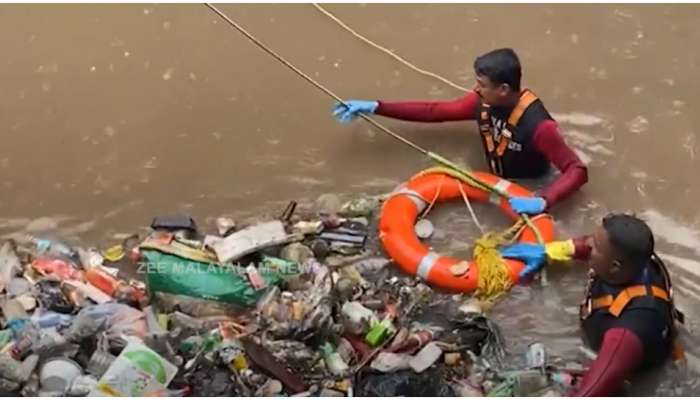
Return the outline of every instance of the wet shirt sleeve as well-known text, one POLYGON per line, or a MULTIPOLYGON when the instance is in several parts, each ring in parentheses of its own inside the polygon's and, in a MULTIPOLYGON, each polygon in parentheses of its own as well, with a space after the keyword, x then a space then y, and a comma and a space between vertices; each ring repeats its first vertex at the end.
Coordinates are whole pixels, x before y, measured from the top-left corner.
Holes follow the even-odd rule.
POLYGON ((479 101, 479 96, 473 92, 469 92, 466 96, 450 101, 434 101, 430 102, 422 101, 389 102, 380 100, 378 107, 375 113, 387 117, 409 121, 424 122, 440 122, 449 121, 472 120, 476 119, 477 108, 479 101))
POLYGON ((626 311, 613 323, 612 327, 626 329, 633 333, 640 340, 643 345, 644 365, 648 366, 663 362, 670 356, 671 350, 671 327, 666 319, 661 313, 656 310, 645 308, 634 308, 626 311))
POLYGON ((644 351, 642 342, 638 336, 629 329, 621 328, 612 328, 606 332, 599 352, 597 357, 590 366, 583 378, 580 386, 573 396, 582 397, 611 396, 618 392, 626 378, 630 376, 642 363, 644 351))
POLYGON ((546 200, 548 208, 565 198, 577 190, 588 181, 588 173, 585 165, 572 148, 567 145, 559 131, 556 122, 552 120, 545 120, 538 125, 533 139, 533 144, 536 149, 547 157, 547 159, 562 173, 557 179, 541 192, 541 196, 546 200))
POLYGON ((573 257, 575 260, 586 261, 590 258, 592 250, 592 236, 582 236, 572 239, 574 246, 574 253, 573 257))

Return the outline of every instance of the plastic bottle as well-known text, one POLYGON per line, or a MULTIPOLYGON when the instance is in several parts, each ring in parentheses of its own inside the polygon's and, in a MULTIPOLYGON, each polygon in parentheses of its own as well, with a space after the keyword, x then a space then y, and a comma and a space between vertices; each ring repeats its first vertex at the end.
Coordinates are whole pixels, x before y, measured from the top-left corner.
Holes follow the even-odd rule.
POLYGON ((548 381, 546 375, 536 370, 531 370, 527 371, 524 371, 515 375, 515 384, 513 388, 513 395, 517 397, 532 397, 537 395, 537 394, 548 386, 548 381))
POLYGON ((87 269, 85 276, 86 280, 91 284, 96 287, 109 296, 113 296, 120 285, 119 280, 98 267, 92 267, 87 269))
POLYGON ((425 370, 431 366, 439 359, 442 354, 442 350, 432 341, 431 343, 427 345, 412 358, 409 362, 409 364, 413 370, 419 373, 423 372, 425 370))
POLYGON ((359 357, 358 356, 357 352, 352 345, 350 341, 345 338, 340 338, 336 350, 337 352, 342 358, 346 363, 350 364, 359 357))
POLYGON ((550 374, 550 379, 555 383, 567 389, 568 389, 574 386, 576 379, 572 374, 566 372, 562 372, 558 371, 559 372, 554 372, 550 374))
POLYGON ((145 291, 133 287, 102 269, 98 267, 87 268, 85 275, 86 281, 104 293, 118 300, 125 300, 137 304, 145 297, 145 291))
POLYGON ((384 342, 387 338, 395 329, 392 322, 396 314, 394 307, 387 306, 387 314, 383 320, 379 323, 372 326, 369 331, 365 337, 365 339, 370 346, 375 347, 384 342))
POLYGON ((65 326, 69 326, 75 316, 68 314, 63 314, 49 311, 39 315, 35 315, 31 317, 31 321, 36 324, 37 324, 39 328, 47 328, 65 326))
POLYGON ((248 363, 242 345, 238 341, 226 340, 221 344, 219 351, 219 355, 224 363, 234 370, 238 372, 248 368, 248 363))
POLYGON ((349 368, 349 367, 337 351, 333 347, 330 343, 326 343, 320 348, 324 356, 324 360, 327 368, 332 374, 337 375, 343 375, 349 368))
POLYGON ((38 238, 29 235, 29 241, 35 246, 38 253, 61 258, 61 257, 66 258, 72 261, 79 261, 79 255, 77 251, 65 244, 54 240, 38 238))
POLYGON ((403 341, 389 348, 387 351, 396 353, 401 352, 410 352, 421 348, 432 340, 434 336, 432 331, 426 330, 421 330, 414 333, 409 336, 403 341))
POLYGON ((526 354, 526 363, 528 368, 533 369, 545 369, 547 362, 546 349, 542 343, 537 342, 529 345, 528 350, 526 354))
POLYGON ((31 353, 34 346, 40 342, 41 336, 41 330, 36 326, 26 319, 27 323, 22 325, 15 334, 19 337, 13 344, 9 351, 9 355, 16 360, 23 360, 31 353))
POLYGON ((107 370, 117 358, 109 352, 107 348, 97 348, 93 353, 91 357, 88 362, 86 370, 98 379, 102 377, 107 370))
POLYGON ((341 312, 345 320, 345 327, 348 332, 354 334, 360 334, 364 333, 367 327, 371 325, 375 325, 377 323, 377 319, 373 311, 368 309, 358 302, 347 302, 341 307, 341 312))

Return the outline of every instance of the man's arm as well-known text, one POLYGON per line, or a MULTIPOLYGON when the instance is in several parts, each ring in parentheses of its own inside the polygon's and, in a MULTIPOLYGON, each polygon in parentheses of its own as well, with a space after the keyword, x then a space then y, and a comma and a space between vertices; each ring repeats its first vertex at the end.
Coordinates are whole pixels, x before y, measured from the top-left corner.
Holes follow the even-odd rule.
POLYGON ((576 260, 585 261, 589 260, 592 250, 592 236, 582 236, 570 240, 573 244, 574 251, 571 258, 576 260))
POLYGON ((533 144, 536 149, 545 155, 548 159, 561 173, 559 177, 541 192, 541 197, 545 199, 547 208, 551 208, 555 204, 570 195, 577 190, 588 181, 588 173, 587 168, 575 152, 567 145, 559 131, 556 122, 551 120, 545 120, 537 126, 533 139, 533 144))
POLYGON ((601 347, 597 357, 586 372, 579 387, 573 395, 577 397, 586 397, 609 396, 616 394, 624 381, 628 377, 641 365, 644 353, 643 344, 639 337, 629 329, 619 327, 610 329, 605 333, 601 347))
POLYGON ((379 101, 375 113, 387 117, 409 121, 426 122, 437 122, 467 120, 475 120, 477 112, 477 107, 479 103, 479 97, 475 92, 470 92, 465 96, 455 100, 447 101, 425 102, 414 101, 400 102, 393 102, 379 101))

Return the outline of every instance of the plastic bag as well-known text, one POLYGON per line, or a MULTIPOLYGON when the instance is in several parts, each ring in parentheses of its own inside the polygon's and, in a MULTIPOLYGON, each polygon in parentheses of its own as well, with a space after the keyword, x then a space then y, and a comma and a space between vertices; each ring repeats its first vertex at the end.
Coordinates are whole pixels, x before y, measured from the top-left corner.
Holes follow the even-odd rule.
POLYGON ((360 397, 391 397, 396 396, 419 397, 453 397, 456 395, 453 389, 443 378, 438 370, 429 370, 419 374, 411 370, 384 374, 371 374, 364 377, 358 382, 356 395, 360 397))
POLYGON ((166 388, 177 372, 177 368, 145 345, 131 342, 121 353, 112 364, 89 394, 90 397, 119 396, 131 396, 138 397, 150 392, 166 388))
MULTIPOLYGON (((265 292, 264 290, 256 291, 250 284, 244 273, 239 274, 236 269, 187 259, 153 250, 144 250, 143 254, 147 261, 147 270, 146 281, 151 294, 161 292, 220 302, 245 307, 254 305, 265 292)), ((281 274, 276 271, 271 271, 263 268, 259 272, 268 288, 278 284, 283 280, 281 274)))
POLYGON ((18 275, 21 271, 21 262, 15 250, 14 242, 6 241, 0 248, 0 291, 4 290, 14 276, 18 275))
POLYGON ((144 337, 148 331, 144 312, 123 304, 117 303, 104 303, 99 305, 89 306, 80 311, 69 330, 70 332, 74 332, 79 336, 83 336, 78 334, 85 325, 88 332, 94 329, 98 326, 104 326, 108 337, 116 339, 123 335, 128 336, 144 337))

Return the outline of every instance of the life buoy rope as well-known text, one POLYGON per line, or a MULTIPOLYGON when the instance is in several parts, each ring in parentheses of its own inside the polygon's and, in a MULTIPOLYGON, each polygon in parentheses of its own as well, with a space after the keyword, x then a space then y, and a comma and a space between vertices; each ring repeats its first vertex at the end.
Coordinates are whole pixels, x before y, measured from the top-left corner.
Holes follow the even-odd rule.
POLYGON ((454 291, 474 293, 483 299, 493 299, 506 291, 519 280, 519 274, 525 265, 519 261, 502 259, 497 246, 517 240, 525 242, 552 241, 553 237, 553 222, 549 215, 541 214, 527 222, 512 211, 507 200, 509 196, 533 196, 531 192, 516 184, 487 173, 473 172, 479 183, 465 182, 454 171, 438 168, 424 171, 416 175, 390 195, 384 203, 380 220, 380 239, 387 253, 404 272, 418 276, 435 285, 454 291), (441 255, 429 249, 419 241, 414 232, 415 221, 437 203, 457 199, 464 195, 469 200, 491 202, 499 205, 516 223, 504 232, 486 234, 476 242, 474 250, 474 261, 463 261, 441 255), (486 186, 498 189, 489 190, 486 186))

